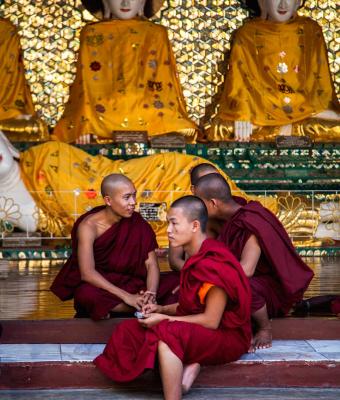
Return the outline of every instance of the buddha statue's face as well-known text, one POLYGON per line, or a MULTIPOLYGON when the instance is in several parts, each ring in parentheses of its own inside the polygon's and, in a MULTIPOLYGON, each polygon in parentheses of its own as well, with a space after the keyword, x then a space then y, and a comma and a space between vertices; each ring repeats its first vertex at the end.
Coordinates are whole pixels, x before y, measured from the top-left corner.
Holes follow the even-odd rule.
POLYGON ((145 3, 145 0, 103 0, 106 15, 110 13, 112 17, 124 20, 131 19, 139 15, 143 15, 143 11, 145 3))
POLYGON ((300 2, 297 0, 260 0, 259 3, 262 13, 262 17, 271 21, 278 22, 285 22, 292 18, 295 14, 298 8, 300 2))

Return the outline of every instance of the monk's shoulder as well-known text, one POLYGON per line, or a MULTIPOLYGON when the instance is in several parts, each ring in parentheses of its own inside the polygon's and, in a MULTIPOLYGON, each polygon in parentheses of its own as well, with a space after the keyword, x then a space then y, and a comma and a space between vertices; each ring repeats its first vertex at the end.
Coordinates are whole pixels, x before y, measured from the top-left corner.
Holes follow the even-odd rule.
POLYGON ((151 226, 148 221, 145 220, 140 213, 136 212, 134 212, 131 217, 131 221, 134 226, 141 230, 144 230, 149 231, 149 230, 153 231, 151 226))
POLYGON ((98 212, 85 216, 79 224, 78 227, 78 236, 83 234, 85 235, 89 235, 90 238, 97 238, 100 234, 101 226, 102 226, 107 229, 107 225, 105 222, 105 215, 103 210, 98 211, 98 212))

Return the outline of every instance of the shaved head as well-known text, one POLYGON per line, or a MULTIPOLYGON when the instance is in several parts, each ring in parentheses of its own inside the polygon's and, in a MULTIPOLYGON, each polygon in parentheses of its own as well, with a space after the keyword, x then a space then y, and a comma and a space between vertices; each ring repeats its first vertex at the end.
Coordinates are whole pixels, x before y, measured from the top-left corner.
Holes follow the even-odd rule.
POLYGON ((209 200, 211 199, 215 199, 219 200, 224 203, 227 203, 232 200, 232 197, 229 185, 223 176, 218 173, 213 173, 204 176, 199 179, 195 186, 196 188, 196 194, 201 198, 209 200))
POLYGON ((103 197, 108 196, 114 192, 119 186, 126 185, 133 185, 132 181, 129 178, 122 174, 110 174, 104 178, 101 184, 101 193, 103 197))
POLYGON ((196 186, 198 180, 203 176, 212 173, 218 173, 218 172, 217 168, 213 165, 208 163, 201 163, 191 169, 190 174, 190 179, 192 186, 196 186))
POLYGON ((180 208, 185 216, 191 222, 197 220, 200 222, 201 230, 204 234, 206 232, 206 228, 208 219, 208 212, 206 207, 203 201, 199 197, 188 195, 190 196, 185 196, 176 200, 176 201, 171 204, 171 208, 180 208))

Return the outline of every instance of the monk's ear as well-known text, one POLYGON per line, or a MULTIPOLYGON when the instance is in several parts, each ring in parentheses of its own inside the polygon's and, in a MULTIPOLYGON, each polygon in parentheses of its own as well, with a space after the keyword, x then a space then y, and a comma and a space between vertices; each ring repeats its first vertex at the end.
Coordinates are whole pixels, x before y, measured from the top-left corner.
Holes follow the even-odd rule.
POLYGON ((107 206, 111 206, 111 198, 108 196, 104 196, 104 198, 103 198, 105 203, 107 206))
POLYGON ((196 232, 200 230, 200 222, 198 220, 194 220, 193 223, 192 228, 193 226, 193 232, 196 232))
POLYGON ((215 199, 210 199, 211 204, 213 208, 217 208, 218 206, 217 200, 215 199))

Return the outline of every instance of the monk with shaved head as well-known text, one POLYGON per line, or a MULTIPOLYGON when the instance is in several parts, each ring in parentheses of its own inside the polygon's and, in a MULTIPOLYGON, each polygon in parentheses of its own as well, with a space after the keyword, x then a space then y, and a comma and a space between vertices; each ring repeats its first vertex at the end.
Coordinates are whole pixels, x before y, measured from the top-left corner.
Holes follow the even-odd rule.
MULTIPOLYGON (((203 176, 213 173, 218 173, 217 168, 213 164, 207 163, 202 163, 197 165, 191 169, 190 174, 191 192, 195 195, 195 186, 199 179, 203 176)), ((170 242, 169 247, 169 264, 171 268, 175 271, 180 271, 183 266, 185 262, 186 256, 184 249, 182 247, 178 247, 174 248, 170 242)), ((214 238, 218 236, 218 232, 220 228, 218 221, 211 219, 207 223, 207 235, 214 238)))
POLYGON ((205 202, 210 217, 225 221, 218 239, 222 241, 238 259, 250 281, 252 292, 252 316, 257 325, 257 329, 250 351, 254 351, 258 348, 270 347, 272 340, 270 318, 286 315, 294 303, 301 300, 313 276, 313 272, 302 260, 296 252, 284 228, 276 216, 256 201, 251 201, 244 205, 238 204, 231 195, 229 185, 220 174, 210 174, 200 178, 195 185, 195 194, 205 202))
POLYGON ((155 251, 157 244, 154 232, 149 224, 135 211, 136 201, 136 190, 132 182, 126 176, 119 174, 112 174, 104 178, 101 186, 101 190, 105 205, 95 208, 81 216, 76 222, 72 231, 72 254, 52 284, 51 289, 61 300, 67 300, 74 297, 74 304, 78 317, 90 317, 95 320, 106 318, 117 312, 130 312, 134 310, 139 310, 146 304, 155 302, 159 285, 160 274, 155 251))

